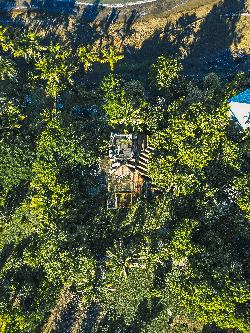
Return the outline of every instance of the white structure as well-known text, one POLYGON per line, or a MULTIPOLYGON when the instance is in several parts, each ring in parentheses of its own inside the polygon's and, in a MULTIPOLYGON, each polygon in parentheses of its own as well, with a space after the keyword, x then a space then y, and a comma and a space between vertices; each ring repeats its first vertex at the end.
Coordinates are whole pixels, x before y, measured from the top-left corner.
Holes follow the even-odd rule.
POLYGON ((229 103, 231 111, 233 118, 235 118, 244 130, 245 129, 250 128, 250 89, 248 89, 233 97, 229 100, 229 103))

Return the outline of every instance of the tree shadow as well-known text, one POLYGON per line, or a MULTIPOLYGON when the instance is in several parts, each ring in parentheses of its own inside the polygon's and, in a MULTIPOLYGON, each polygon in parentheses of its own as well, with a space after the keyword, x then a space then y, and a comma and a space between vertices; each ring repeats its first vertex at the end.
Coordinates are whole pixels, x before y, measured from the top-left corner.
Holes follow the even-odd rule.
POLYGON ((92 44, 98 42, 100 48, 105 42, 105 45, 110 44, 115 44, 114 40, 118 41, 119 46, 124 42, 126 38, 132 35, 134 31, 132 27, 137 20, 140 16, 137 10, 133 9, 131 11, 129 14, 124 15, 124 20, 123 25, 111 33, 111 28, 121 17, 121 11, 115 7, 108 9, 101 4, 100 0, 95 0, 92 4, 86 6, 82 13, 76 21, 74 27, 70 33, 70 40, 75 46, 83 44, 92 44))
POLYGON ((125 45, 125 57, 123 62, 121 65, 121 75, 123 70, 123 65, 126 69, 126 76, 130 76, 134 74, 137 78, 144 82, 147 81, 149 68, 151 64, 155 63, 156 59, 162 54, 172 58, 181 57, 181 52, 186 46, 186 41, 194 32, 194 26, 190 23, 197 20, 195 14, 185 14, 178 19, 175 23, 168 22, 163 29, 157 29, 148 39, 144 40, 140 48, 138 49, 132 45, 125 45), (130 63, 130 67, 126 65, 130 63))
MULTIPOLYGON (((135 317, 133 321, 129 326, 127 332, 140 333, 146 325, 153 321, 159 314, 162 310, 163 308, 159 301, 155 299, 151 300, 151 305, 149 305, 148 301, 145 299, 140 302, 135 317)), ((167 323, 167 319, 166 317, 166 321, 167 323)))
MULTIPOLYGON (((102 5, 101 0, 93 0, 93 3, 86 5, 83 9, 77 6, 76 0, 67 1, 47 0, 25 0, 21 3, 27 9, 24 11, 16 11, 14 16, 5 9, 5 13, 0 20, 5 25, 21 26, 24 29, 43 35, 49 40, 55 40, 66 39, 74 46, 90 44, 98 42, 100 47, 104 44, 113 44, 115 38, 119 41, 119 45, 125 42, 126 38, 132 35, 134 31, 132 27, 139 17, 139 13, 133 9, 124 16, 124 21, 121 27, 117 28, 115 32, 116 37, 110 32, 111 28, 120 18, 121 11, 116 8, 106 8, 102 5)), ((12 8, 17 4, 15 0, 10 0, 12 8)), ((1 1, 0 3, 0 11, 1 9, 1 1)))
POLYGON ((100 0, 94 0, 93 3, 86 6, 80 16, 76 20, 73 28, 69 34, 69 37, 73 45, 76 46, 83 44, 92 44, 97 40, 102 38, 102 34, 100 30, 99 32, 95 23, 95 21, 103 10, 105 8, 101 5, 100 0))
POLYGON ((116 8, 112 8, 111 12, 101 20, 98 23, 95 27, 97 29, 99 29, 100 33, 100 39, 99 44, 100 48, 102 46, 104 41, 111 43, 113 42, 113 38, 110 34, 109 31, 113 24, 115 24, 119 18, 120 14, 120 10, 119 10, 116 8))
MULTIPOLYGON (((158 314, 162 311, 162 305, 159 305, 159 301, 153 300, 151 306, 145 298, 140 303, 137 310, 133 321, 129 324, 125 324, 125 319, 123 315, 114 315, 113 310, 111 315, 107 314, 100 319, 99 317, 99 323, 97 324, 96 333, 106 332, 109 333, 121 333, 119 332, 128 333, 139 333, 145 330, 146 325, 156 318, 158 314)), ((92 331, 87 330, 83 330, 83 332, 88 333, 92 331)))
POLYGON ((44 11, 38 12, 35 13, 31 11, 27 11, 25 17, 25 22, 29 21, 28 30, 29 30, 33 31, 32 32, 38 33, 40 34, 43 30, 44 34, 44 37, 48 39, 48 40, 52 40, 55 41, 61 38, 60 32, 61 34, 62 30, 64 32, 68 30, 69 24, 69 19, 67 15, 63 14, 48 13, 44 11))
MULTIPOLYGON (((244 54, 236 55, 231 53, 231 45, 237 45, 241 38, 241 34, 236 28, 241 13, 245 8, 245 0, 223 0, 214 6, 204 18, 197 17, 195 13, 184 14, 173 23, 168 22, 163 29, 156 30, 151 37, 143 41, 142 45, 139 50, 133 45, 129 44, 128 40, 135 32, 134 25, 140 17, 138 10, 132 9, 130 13, 124 14, 122 26, 118 27, 111 33, 111 28, 118 20, 122 18, 121 11, 116 8, 105 9, 100 0, 95 0, 84 8, 81 14, 75 0, 64 2, 53 0, 27 0, 27 10, 25 14, 21 13, 12 19, 9 14, 2 15, 2 23, 10 25, 21 26, 29 25, 29 29, 36 32, 44 31, 49 40, 60 39, 63 35, 76 47, 81 44, 92 44, 98 42, 99 46, 116 43, 124 48, 125 58, 117 70, 121 74, 130 77, 134 75, 143 81, 146 79, 149 66, 156 61, 157 57, 163 54, 170 57, 177 57, 183 59, 184 72, 191 76, 203 76, 212 71, 222 76, 234 73, 238 70, 248 71, 250 57, 244 54), (39 7, 39 11, 34 12, 34 7, 39 7), (72 29, 72 19, 74 21, 72 29)), ((17 1, 9 0, 13 7, 17 1)))
POLYGON ((76 15, 77 13, 76 0, 72 0, 65 2, 54 0, 31 0, 29 7, 27 10, 26 15, 27 22, 30 30, 34 32, 40 33, 42 31, 46 32, 45 34, 47 38, 55 40, 58 39, 56 32, 63 30, 63 31, 67 31, 69 27, 69 19, 70 15, 76 15))
POLYGON ((22 2, 22 6, 26 6, 28 11, 29 10, 38 10, 55 13, 60 14, 64 13, 65 14, 71 14, 76 13, 76 8, 77 10, 76 4, 76 0, 61 1, 55 0, 26 0, 22 2))
POLYGON ((241 62, 248 60, 249 56, 245 55, 238 56, 232 53, 231 48, 232 45, 237 45, 241 39, 241 33, 237 27, 240 15, 245 9, 245 0, 223 0, 214 6, 204 18, 199 17, 194 13, 184 14, 173 23, 167 23, 163 30, 158 28, 151 37, 143 41, 140 49, 136 49, 134 45, 125 47, 125 55, 124 64, 130 63, 130 69, 138 69, 141 74, 151 64, 155 62, 158 56, 163 55, 182 59, 185 73, 192 76, 203 76, 212 71, 222 76, 234 73, 242 67, 241 62))
POLYGON ((129 15, 125 15, 123 27, 121 30, 121 41, 124 42, 126 38, 132 36, 132 35, 135 31, 133 28, 133 26, 135 23, 140 17, 140 13, 135 9, 133 9, 129 15))
MULTIPOLYGON (((116 319, 111 318, 111 316, 107 315, 105 315, 99 323, 95 333, 100 333, 104 332, 111 333, 127 333, 125 321, 123 317, 124 316, 117 316, 116 319)), ((90 333, 85 330, 84 333, 90 333)))
POLYGON ((57 333, 67 333, 71 332, 71 329, 74 322, 75 316, 76 311, 77 313, 77 305, 78 301, 77 296, 73 295, 76 297, 73 297, 72 301, 66 306, 60 314, 59 319, 60 320, 57 320, 55 324, 55 328, 54 332, 57 333))
POLYGON ((0 1, 0 24, 4 26, 9 26, 22 28, 23 26, 23 21, 21 20, 16 19, 14 20, 11 14, 11 10, 16 7, 16 0, 10 0, 8 1, 0 1))
MULTIPOLYGON (((100 37, 100 35, 97 31, 96 26, 93 27, 92 24, 104 7, 100 4, 100 0, 96 0, 91 4, 86 6, 82 12, 76 4, 76 0, 67 1, 47 0, 28 0, 23 2, 23 4, 26 8, 26 10, 19 13, 15 10, 15 17, 11 16, 11 12, 5 11, 1 19, 4 24, 13 25, 20 25, 25 29, 42 35, 50 41, 58 41, 66 38, 71 44, 82 44, 91 43, 100 37)), ((16 3, 12 0, 12 7, 15 7, 16 3)))
POLYGON ((8 10, 14 8, 15 8, 16 4, 16 0, 0 0, 0 10, 8 10))
POLYGON ((202 331, 202 333, 233 333, 237 331, 234 329, 229 330, 225 329, 221 329, 212 324, 213 325, 205 325, 202 331))
POLYGON ((113 24, 118 20, 120 14, 120 10, 119 10, 116 8, 112 8, 111 12, 102 20, 100 21, 100 25, 102 29, 103 32, 108 33, 109 29, 112 25, 113 24))
POLYGON ((214 6, 212 9, 200 25, 199 29, 189 49, 189 51, 184 61, 185 67, 189 73, 194 70, 194 68, 198 69, 201 73, 209 71, 215 71, 222 74, 228 71, 236 71, 234 60, 231 51, 231 45, 237 45, 241 37, 236 32, 237 24, 240 17, 240 13, 245 9, 245 1, 239 0, 225 0, 214 6))
MULTIPOLYGON (((21 28, 23 30, 28 30, 37 33, 41 34, 41 32, 44 32, 44 37, 53 40, 57 40, 58 38, 56 31, 67 30, 69 26, 69 18, 70 14, 74 14, 73 10, 75 2, 74 0, 69 3, 64 3, 63 8, 55 7, 55 2, 50 2, 49 8, 47 5, 47 1, 37 0, 32 0, 30 1, 22 1, 24 2, 11 1, 13 8, 17 8, 21 3, 25 10, 18 10, 12 11, 7 8, 7 9, 2 10, 1 14, 0 23, 7 26, 12 26, 21 28)), ((0 8, 1 11, 1 5, 0 8)))
POLYGON ((94 0, 92 4, 86 6, 83 12, 82 17, 86 22, 90 23, 96 20, 96 19, 100 13, 104 8, 102 4, 101 5, 101 0, 94 0))

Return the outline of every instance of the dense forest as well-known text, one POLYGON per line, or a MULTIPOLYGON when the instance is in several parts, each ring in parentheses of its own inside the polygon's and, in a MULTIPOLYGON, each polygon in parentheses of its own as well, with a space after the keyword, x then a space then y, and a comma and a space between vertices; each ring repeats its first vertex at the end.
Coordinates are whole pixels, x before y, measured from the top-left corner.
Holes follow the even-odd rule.
POLYGON ((92 332, 97 333, 177 333, 250 332, 250 273, 249 130, 244 130, 229 117, 228 99, 249 84, 249 78, 240 73, 226 81, 212 72, 199 81, 186 77, 180 60, 161 56, 148 69, 147 78, 144 83, 117 70, 123 56, 115 46, 74 45, 69 42, 52 43, 32 33, 22 32, 16 28, 0 27, 0 286, 0 333, 92 332), (148 170, 152 183, 159 189, 156 195, 139 198, 130 209, 108 210, 107 205, 108 192, 104 172, 100 166, 107 155, 111 131, 122 133, 147 133, 154 151, 151 155, 148 170))

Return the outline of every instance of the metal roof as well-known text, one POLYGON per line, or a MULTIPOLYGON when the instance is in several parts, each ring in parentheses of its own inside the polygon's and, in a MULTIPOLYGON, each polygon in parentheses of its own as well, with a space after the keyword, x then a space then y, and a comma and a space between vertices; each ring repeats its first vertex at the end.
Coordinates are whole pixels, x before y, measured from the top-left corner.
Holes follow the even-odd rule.
POLYGON ((250 104, 250 88, 249 88, 235 96, 230 99, 229 102, 241 103, 250 104))

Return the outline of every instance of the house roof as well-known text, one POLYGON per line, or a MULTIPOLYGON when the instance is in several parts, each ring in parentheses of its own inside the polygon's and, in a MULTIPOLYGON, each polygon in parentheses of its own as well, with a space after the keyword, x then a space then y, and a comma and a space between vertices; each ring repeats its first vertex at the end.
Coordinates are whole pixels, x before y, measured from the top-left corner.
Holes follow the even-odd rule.
POLYGON ((133 154, 133 138, 131 134, 112 134, 111 137, 112 147, 110 147, 109 153, 109 157, 116 160, 120 160, 125 161, 131 159, 133 154))
POLYGON ((250 88, 249 88, 235 96, 230 99, 229 102, 240 103, 250 104, 250 88))
POLYGON ((231 112, 234 119, 236 119, 243 129, 246 129, 250 127, 249 121, 250 107, 250 89, 246 89, 246 90, 233 97, 228 101, 229 103, 231 112))

